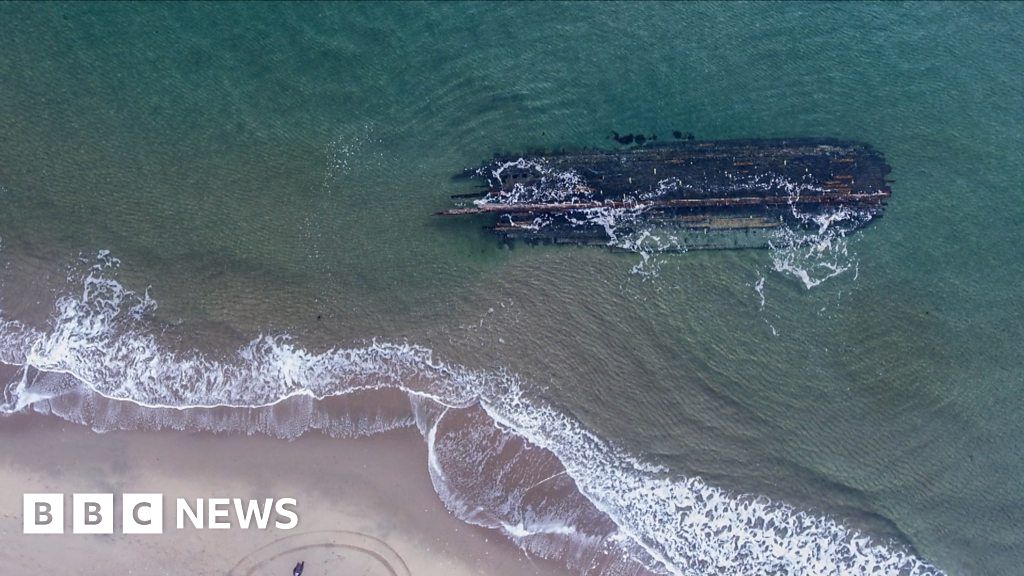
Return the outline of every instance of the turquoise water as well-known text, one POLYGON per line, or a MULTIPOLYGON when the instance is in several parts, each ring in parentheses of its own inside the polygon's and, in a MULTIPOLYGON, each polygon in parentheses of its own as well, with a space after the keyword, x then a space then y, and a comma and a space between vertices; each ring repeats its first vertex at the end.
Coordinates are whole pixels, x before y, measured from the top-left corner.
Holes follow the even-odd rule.
POLYGON ((823 515, 914 552, 950 574, 1014 574, 1021 561, 1024 489, 1022 369, 1021 217, 1024 11, 1016 4, 386 4, 340 5, 75 4, 5 5, 0 9, 0 248, 0 307, 7 317, 42 327, 57 296, 76 290, 67 266, 106 249, 122 261, 118 281, 159 301, 149 320, 173 347, 222 352, 262 334, 288 333, 309 350, 406 339, 464 367, 515 371, 544 399, 631 452, 734 493, 760 494, 823 515), (774 270, 770 251, 715 252, 657 256, 656 277, 631 273, 641 256, 584 248, 502 248, 473 222, 442 222, 430 215, 466 188, 449 176, 500 151, 566 146, 607 146, 609 131, 668 134, 677 128, 707 138, 820 135, 866 140, 885 153, 896 181, 887 215, 850 241, 849 270, 808 291, 794 276, 774 270))

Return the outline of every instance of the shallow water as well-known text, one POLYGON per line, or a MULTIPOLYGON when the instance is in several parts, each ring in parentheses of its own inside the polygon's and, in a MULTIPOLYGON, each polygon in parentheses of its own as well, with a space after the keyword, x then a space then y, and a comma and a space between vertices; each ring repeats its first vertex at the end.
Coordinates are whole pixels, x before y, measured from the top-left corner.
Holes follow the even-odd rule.
MULTIPOLYGON (((387 383, 463 406, 482 399, 493 419, 522 417, 502 401, 525 397, 535 413, 554 414, 543 427, 512 426, 573 468, 570 449, 585 429, 645 464, 642 482, 667 482, 660 504, 685 501, 685 482, 697 478, 729 495, 756 494, 863 531, 891 551, 907 549, 950 574, 1012 574, 1021 559, 1022 373, 1015 355, 1022 335, 1020 195, 1023 13, 1016 5, 703 4, 699 5, 256 5, 5 5, 0 20, 0 307, 6 320, 0 361, 26 363, 26 342, 75 343, 32 358, 37 367, 74 372, 103 394, 150 404, 266 403, 297 389, 333 394, 348 386, 387 383), (842 273, 808 290, 779 251, 662 253, 636 273, 643 256, 591 248, 500 246, 473 222, 440 221, 429 216, 465 188, 449 176, 504 149, 610 145, 609 131, 668 134, 677 128, 706 138, 821 135, 867 140, 886 154, 896 180, 887 215, 843 243, 842 273), (125 377, 141 337, 160 359, 161 372, 133 382, 125 377), (104 298, 125 298, 111 310, 82 290, 91 277, 104 298), (225 368, 232 375, 204 388, 196 382, 225 368), (372 357, 359 370, 348 363, 352 355, 372 357), (152 302, 130 315, 147 291, 152 302)), ((662 563, 710 574, 709 553, 679 548, 677 516, 652 527, 622 511, 644 510, 642 503, 617 501, 587 478, 630 478, 622 458, 572 473, 586 495, 663 555, 662 563)), ((302 431, 310 415, 298 410, 265 431, 302 431)), ((738 516, 710 506, 707 513, 745 538, 738 516)), ((408 425, 414 417, 390 412, 380 422, 408 425)), ((135 418, 116 411, 127 422, 160 424, 162 415, 135 418)), ((200 415, 185 426, 209 425, 200 415)))

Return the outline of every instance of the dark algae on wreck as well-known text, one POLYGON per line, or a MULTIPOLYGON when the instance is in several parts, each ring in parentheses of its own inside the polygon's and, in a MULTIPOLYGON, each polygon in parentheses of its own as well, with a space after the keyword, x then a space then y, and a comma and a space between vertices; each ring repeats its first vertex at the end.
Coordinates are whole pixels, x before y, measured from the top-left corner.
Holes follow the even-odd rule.
POLYGON ((753 247, 768 246, 778 228, 814 228, 837 224, 852 230, 880 215, 892 193, 887 178, 890 169, 881 153, 864 143, 827 138, 795 138, 706 141, 688 140, 662 143, 656 142, 626 149, 524 154, 499 154, 479 168, 465 171, 462 176, 481 180, 483 191, 453 197, 471 203, 437 213, 446 216, 489 216, 488 227, 505 240, 578 244, 608 244, 609 237, 657 228, 672 232, 677 249, 753 247))

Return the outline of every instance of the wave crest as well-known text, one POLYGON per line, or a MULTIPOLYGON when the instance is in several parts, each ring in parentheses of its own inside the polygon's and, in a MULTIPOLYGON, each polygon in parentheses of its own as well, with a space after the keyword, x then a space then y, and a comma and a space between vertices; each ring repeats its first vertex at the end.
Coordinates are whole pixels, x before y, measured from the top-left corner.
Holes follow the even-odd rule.
POLYGON ((146 327, 145 317, 157 302, 126 289, 109 275, 117 262, 101 252, 76 294, 58 298, 49 328, 40 331, 0 316, 0 361, 20 367, 19 376, 5 388, 3 412, 34 410, 102 429, 168 429, 257 432, 291 439, 311 429, 339 436, 357 436, 403 426, 417 425, 428 445, 428 467, 435 488, 449 510, 467 522, 498 529, 531 553, 562 561, 576 574, 827 574, 923 576, 942 572, 902 550, 879 544, 826 518, 801 512, 766 499, 732 495, 697 478, 681 478, 619 450, 552 405, 526 394, 524 382, 504 370, 475 370, 438 361, 429 349, 406 343, 372 343, 363 347, 311 353, 286 336, 259 336, 226 359, 166 349, 146 327))

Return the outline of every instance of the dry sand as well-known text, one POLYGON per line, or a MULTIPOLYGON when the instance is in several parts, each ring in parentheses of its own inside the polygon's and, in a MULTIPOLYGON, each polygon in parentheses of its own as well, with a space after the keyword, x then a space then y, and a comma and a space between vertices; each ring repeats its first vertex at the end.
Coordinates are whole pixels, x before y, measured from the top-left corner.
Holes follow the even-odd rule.
POLYGON ((415 430, 400 430, 365 439, 339 440, 313 433, 291 442, 267 438, 175 432, 122 432, 102 434, 50 417, 31 415, 0 416, 0 574, 90 575, 98 574, 177 575, 267 574, 285 576, 299 559, 306 562, 305 576, 328 574, 362 575, 561 574, 565 570, 552 563, 529 557, 498 532, 466 525, 449 514, 433 490, 427 471, 426 447, 415 430), (70 535, 70 517, 64 535, 22 535, 22 494, 26 492, 65 492, 67 515, 72 492, 159 492, 165 494, 163 535, 70 535), (174 497, 297 498, 300 523, 293 531, 174 529, 174 497))

